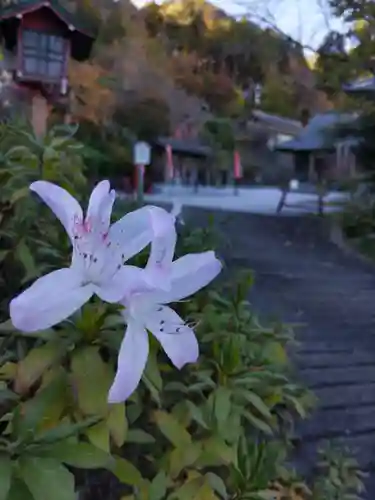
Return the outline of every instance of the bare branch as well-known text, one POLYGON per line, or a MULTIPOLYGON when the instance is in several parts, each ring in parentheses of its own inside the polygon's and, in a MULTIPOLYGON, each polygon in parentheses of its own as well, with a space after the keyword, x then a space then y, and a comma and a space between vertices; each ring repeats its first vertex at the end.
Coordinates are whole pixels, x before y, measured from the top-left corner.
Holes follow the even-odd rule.
MULTIPOLYGON (((263 1, 261 0, 237 0, 236 3, 246 11, 246 17, 250 20, 270 28, 279 34, 284 38, 304 50, 314 54, 317 52, 318 47, 313 41, 322 27, 315 26, 311 31, 311 23, 307 23, 309 27, 308 40, 303 32, 304 25, 303 18, 303 7, 298 0, 297 1, 297 10, 292 11, 289 3, 283 7, 283 2, 270 0, 263 1), (281 11, 279 8, 291 10, 291 15, 296 14, 296 23, 295 27, 296 35, 293 36, 282 29, 280 25, 279 19, 281 11)), ((327 0, 317 0, 317 4, 319 11, 319 17, 323 18, 324 30, 328 32, 332 31, 331 18, 331 12, 327 0)))

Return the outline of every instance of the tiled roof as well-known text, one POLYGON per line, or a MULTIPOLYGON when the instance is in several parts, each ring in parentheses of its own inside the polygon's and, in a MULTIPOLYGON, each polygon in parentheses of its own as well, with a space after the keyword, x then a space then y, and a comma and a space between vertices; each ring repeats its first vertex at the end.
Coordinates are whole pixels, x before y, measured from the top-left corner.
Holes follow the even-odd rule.
POLYGON ((348 124, 355 119, 354 115, 347 113, 340 113, 332 111, 326 113, 318 114, 311 119, 307 125, 296 138, 278 145, 275 149, 280 151, 291 152, 303 151, 307 152, 312 151, 329 151, 334 149, 335 142, 337 141, 337 136, 335 132, 340 125, 348 124))
POLYGON ((164 147, 170 145, 173 151, 184 154, 189 155, 204 157, 208 157, 212 155, 212 150, 210 147, 203 144, 197 139, 189 138, 183 139, 165 137, 161 137, 155 141, 155 145, 160 147, 164 147))
POLYGON ((359 94, 368 94, 375 93, 375 76, 363 78, 347 84, 343 85, 343 90, 348 93, 359 94))
POLYGON ((95 32, 92 27, 89 27, 87 23, 79 16, 71 12, 65 8, 61 1, 57 0, 49 0, 45 1, 37 0, 15 0, 6 6, 0 8, 0 21, 4 19, 15 17, 18 14, 32 12, 44 7, 50 8, 62 21, 68 25, 72 25, 76 30, 89 37, 95 38, 95 32))
POLYGON ((281 133, 289 133, 293 135, 299 133, 302 129, 302 124, 300 121, 284 117, 277 115, 266 113, 260 110, 254 110, 252 113, 253 117, 264 124, 272 128, 281 133))

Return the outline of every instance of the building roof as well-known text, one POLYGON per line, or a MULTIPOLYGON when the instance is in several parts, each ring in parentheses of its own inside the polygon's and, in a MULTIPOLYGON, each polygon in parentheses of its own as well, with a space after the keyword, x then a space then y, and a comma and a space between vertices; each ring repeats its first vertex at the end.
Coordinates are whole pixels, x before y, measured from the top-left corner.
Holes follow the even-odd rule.
POLYGON ((261 122, 271 128, 280 133, 295 135, 301 132, 303 128, 302 124, 300 121, 284 117, 277 115, 266 113, 260 110, 253 110, 252 115, 257 121, 261 122))
POLYGON ((335 133, 340 125, 345 125, 355 120, 356 115, 347 113, 339 113, 334 111, 330 111, 325 113, 315 115, 297 137, 289 141, 283 142, 274 148, 279 151, 290 152, 330 151, 333 150, 337 141, 337 134, 335 133))
POLYGON ((13 0, 12 2, 5 6, 0 7, 0 21, 16 17, 19 14, 26 14, 43 8, 49 8, 68 26, 73 26, 75 30, 76 30, 90 38, 96 38, 95 30, 86 23, 82 18, 82 17, 66 9, 60 0, 13 0))
POLYGON ((343 85, 342 89, 347 93, 351 94, 364 95, 375 95, 375 75, 370 77, 358 79, 354 81, 347 84, 343 85))
POLYGON ((210 147, 203 144, 197 139, 191 138, 181 139, 165 137, 161 137, 155 141, 155 145, 163 148, 170 144, 173 152, 188 155, 200 157, 208 157, 212 155, 212 150, 210 147))

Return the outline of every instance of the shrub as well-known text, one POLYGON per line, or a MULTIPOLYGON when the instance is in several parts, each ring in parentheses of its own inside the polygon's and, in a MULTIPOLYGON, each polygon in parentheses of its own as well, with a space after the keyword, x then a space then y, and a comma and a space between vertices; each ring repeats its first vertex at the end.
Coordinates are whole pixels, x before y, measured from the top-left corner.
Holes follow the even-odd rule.
MULTIPOLYGON (((60 232, 26 191, 30 180, 45 176, 85 195, 82 169, 58 168, 54 151, 61 147, 60 157, 68 156, 79 147, 68 134, 58 138, 51 133, 42 145, 26 132, 21 132, 26 141, 18 150, 13 145, 4 154, 0 170, 3 187, 1 192, 2 270, 9 273, 2 283, 2 316, 4 321, 0 326, 0 498, 11 500, 43 500, 52 496, 56 500, 82 499, 89 500, 101 497, 111 500, 204 500, 225 499, 238 500, 281 499, 286 493, 296 500, 308 498, 309 490, 287 466, 286 460, 294 416, 305 417, 312 403, 312 396, 296 382, 285 350, 292 337, 288 327, 263 327, 245 299, 253 277, 248 273, 240 273, 236 279, 197 293, 191 301, 178 303, 177 308, 195 327, 201 350, 199 362, 177 371, 173 368, 155 340, 150 337, 150 354, 141 384, 126 403, 107 405, 107 394, 114 375, 115 361, 124 331, 123 321, 116 306, 101 303, 94 299, 72 317, 54 329, 23 335, 16 331, 7 319, 7 304, 18 290, 48 270, 66 265, 67 245, 60 232)), ((179 242, 178 254, 187 251, 202 251, 212 233, 201 229, 193 233, 186 228, 179 242)), ((137 255, 134 264, 144 265, 146 252, 137 255)), ((5 135, 12 144, 14 131, 4 130, 5 135)))

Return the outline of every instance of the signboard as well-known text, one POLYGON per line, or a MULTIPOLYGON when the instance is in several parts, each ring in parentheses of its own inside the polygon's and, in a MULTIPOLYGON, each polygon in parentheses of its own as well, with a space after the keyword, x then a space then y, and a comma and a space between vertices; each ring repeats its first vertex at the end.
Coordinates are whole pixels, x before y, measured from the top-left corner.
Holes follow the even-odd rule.
POLYGON ((149 144, 145 142, 137 142, 134 147, 133 156, 133 160, 135 165, 149 165, 151 160, 151 149, 149 144))
POLYGON ((292 190, 298 190, 299 186, 299 181, 296 179, 291 179, 289 183, 289 189, 292 190))

